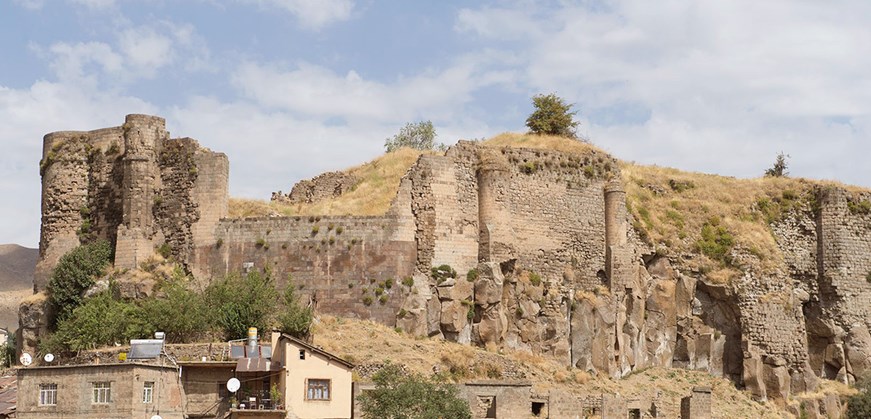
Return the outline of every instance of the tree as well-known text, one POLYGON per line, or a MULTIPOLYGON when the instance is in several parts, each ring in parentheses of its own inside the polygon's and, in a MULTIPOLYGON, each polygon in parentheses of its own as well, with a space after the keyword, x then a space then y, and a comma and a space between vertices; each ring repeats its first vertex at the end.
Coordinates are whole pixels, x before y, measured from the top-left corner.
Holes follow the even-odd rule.
POLYGON ((286 333, 297 338, 304 339, 309 335, 311 325, 313 318, 313 312, 311 307, 304 306, 300 303, 296 294, 296 288, 291 278, 288 278, 288 284, 283 296, 284 307, 284 311, 279 317, 279 325, 281 332, 286 333))
POLYGON ((112 249, 107 241, 98 241, 93 243, 79 246, 62 256, 52 273, 47 289, 52 303, 57 310, 56 323, 66 319, 82 302, 82 292, 94 284, 96 277, 100 276, 111 261, 112 249))
POLYGON ((390 138, 386 139, 385 144, 386 152, 390 153, 404 147, 420 150, 428 150, 443 149, 444 145, 435 143, 435 139, 437 135, 431 121, 422 121, 415 123, 408 123, 401 129, 399 133, 390 138))
POLYGON ((871 417, 871 381, 867 375, 857 380, 855 387, 859 392, 848 399, 847 403, 846 418, 851 419, 867 418, 871 417))
POLYGON ((269 272, 263 273, 252 271, 245 276, 231 275, 213 283, 206 289, 205 293, 215 324, 223 333, 226 340, 245 338, 248 327, 256 327, 262 330, 267 330, 271 324, 274 307, 278 302, 278 294, 275 288, 269 272))
POLYGON ((397 365, 387 364, 372 377, 376 385, 375 389, 364 393, 359 398, 364 417, 372 419, 440 419, 445 418, 460 419, 471 418, 471 413, 467 402, 458 396, 458 390, 456 386, 441 381, 425 378, 417 374, 406 374, 397 365))
POLYGON ((120 343, 125 343, 130 339, 148 336, 154 331, 154 327, 149 323, 141 307, 135 304, 114 299, 110 291, 105 291, 86 300, 72 311, 71 315, 59 322, 56 331, 47 339, 40 342, 40 349, 46 352, 68 350, 76 351, 120 343))
POLYGON ((776 160, 773 166, 765 171, 765 177, 785 177, 789 174, 787 170, 788 166, 787 164, 787 160, 790 156, 781 152, 776 155, 776 160))
POLYGON ((187 278, 183 275, 177 275, 173 278, 161 284, 162 298, 152 297, 142 301, 141 305, 146 317, 153 326, 156 331, 166 332, 166 339, 171 342, 191 342, 211 329, 209 313, 206 301, 203 295, 186 287, 185 282, 187 278))
POLYGON ((532 98, 534 109, 533 113, 526 119, 526 126, 530 129, 530 133, 562 136, 572 138, 577 138, 576 129, 579 124, 574 118, 578 111, 570 111, 574 104, 568 104, 561 98, 552 93, 547 95, 540 94, 536 95, 532 98))

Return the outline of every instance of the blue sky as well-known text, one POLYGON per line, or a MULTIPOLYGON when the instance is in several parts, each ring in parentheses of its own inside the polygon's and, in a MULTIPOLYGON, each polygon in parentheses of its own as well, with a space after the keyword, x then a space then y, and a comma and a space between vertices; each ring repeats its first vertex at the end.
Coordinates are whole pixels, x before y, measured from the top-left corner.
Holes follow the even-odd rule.
POLYGON ((173 136, 189 136, 231 158, 231 195, 267 199, 274 190, 288 190, 295 181, 368 161, 383 152, 383 141, 407 122, 432 119, 442 142, 491 136, 506 131, 523 131, 532 94, 555 92, 577 106, 583 136, 624 160, 741 177, 756 177, 771 165, 778 151, 789 153, 791 175, 871 186, 871 77, 871 1, 851 0, 825 2, 793 0, 753 1, 621 0, 465 2, 461 1, 291 0, 4 0, 0 5, 0 156, 0 242, 37 246, 40 214, 38 166, 42 136, 50 131, 118 126, 129 112, 163 115, 173 136))

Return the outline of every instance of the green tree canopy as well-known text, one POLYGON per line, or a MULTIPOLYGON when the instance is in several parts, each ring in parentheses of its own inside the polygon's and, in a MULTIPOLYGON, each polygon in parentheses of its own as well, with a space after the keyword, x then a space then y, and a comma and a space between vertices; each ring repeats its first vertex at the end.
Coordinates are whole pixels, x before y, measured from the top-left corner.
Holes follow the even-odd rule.
POLYGON ((359 398, 364 417, 370 419, 471 419, 471 413, 467 402, 459 397, 457 387, 451 384, 423 377, 416 374, 405 374, 397 365, 388 364, 372 377, 377 387, 373 390, 365 392, 359 398))
POLYGON ((771 168, 765 170, 765 177, 785 177, 789 174, 787 160, 790 156, 781 152, 777 154, 775 162, 771 168))
POLYGON ((574 104, 568 104, 560 97, 553 93, 545 95, 541 94, 536 95, 532 98, 534 110, 526 120, 526 125, 532 133, 562 136, 572 138, 577 138, 576 129, 580 122, 574 121, 574 117, 578 111, 570 111, 574 104))
POLYGON ((292 280, 288 277, 288 284, 283 296, 284 310, 279 317, 279 327, 282 332, 301 339, 308 337, 313 317, 313 312, 311 307, 303 306, 299 301, 296 291, 296 287, 292 280))
POLYGON ((255 270, 244 276, 232 275, 211 284, 205 291, 206 298, 210 305, 211 314, 215 323, 221 331, 227 340, 245 338, 248 327, 256 327, 261 330, 268 330, 272 325, 274 307, 279 303, 278 295, 269 272, 261 273, 255 270))
POLYGON ((386 152, 390 153, 403 147, 407 147, 419 150, 427 150, 444 149, 444 145, 435 143, 435 139, 437 135, 431 121, 427 120, 414 123, 408 123, 401 129, 399 133, 390 138, 386 139, 385 144, 386 152))
POLYGON ((112 249, 108 241, 98 241, 93 243, 79 246, 62 256, 52 273, 47 288, 50 300, 57 311, 56 322, 61 321, 71 315, 74 309, 82 303, 82 292, 94 284, 96 278, 102 274, 111 261, 112 249))

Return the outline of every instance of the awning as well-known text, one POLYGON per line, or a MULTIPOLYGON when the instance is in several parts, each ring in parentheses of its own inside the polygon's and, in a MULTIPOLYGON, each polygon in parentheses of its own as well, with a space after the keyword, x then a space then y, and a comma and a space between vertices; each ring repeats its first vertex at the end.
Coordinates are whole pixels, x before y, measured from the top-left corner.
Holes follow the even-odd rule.
POLYGON ((282 366, 278 363, 274 363, 265 358, 242 358, 237 360, 236 368, 236 372, 263 372, 280 371, 282 366))

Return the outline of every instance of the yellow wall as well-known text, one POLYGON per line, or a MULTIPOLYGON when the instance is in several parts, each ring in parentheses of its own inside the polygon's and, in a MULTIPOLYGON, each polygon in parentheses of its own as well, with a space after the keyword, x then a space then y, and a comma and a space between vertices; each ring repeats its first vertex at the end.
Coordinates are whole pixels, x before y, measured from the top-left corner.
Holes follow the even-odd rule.
POLYGON ((325 357, 306 350, 305 360, 299 360, 299 351, 304 348, 286 339, 281 339, 282 346, 280 355, 285 369, 285 383, 284 402, 291 418, 295 417, 303 419, 350 418, 352 405, 352 371, 344 365, 329 360, 325 357), (306 400, 306 379, 331 379, 331 401, 312 401, 306 400))

